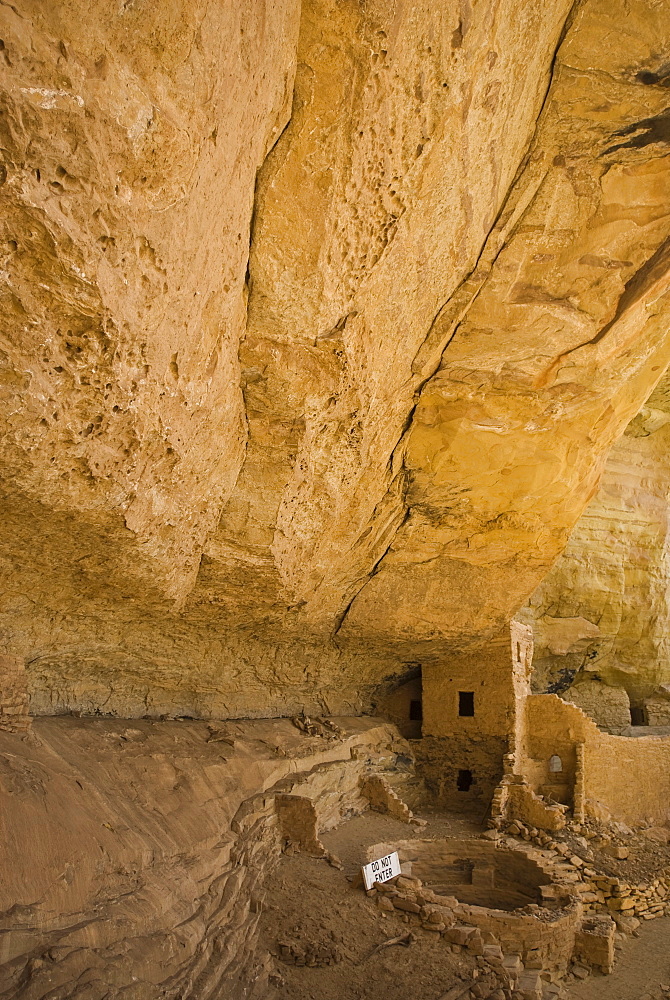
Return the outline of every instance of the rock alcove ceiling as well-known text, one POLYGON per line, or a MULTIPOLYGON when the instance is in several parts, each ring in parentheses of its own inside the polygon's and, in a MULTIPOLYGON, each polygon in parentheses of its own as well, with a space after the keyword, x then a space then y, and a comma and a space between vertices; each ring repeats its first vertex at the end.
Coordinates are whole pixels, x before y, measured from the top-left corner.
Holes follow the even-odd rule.
POLYGON ((484 642, 523 604, 550 570, 598 486, 608 454, 662 380, 670 358, 670 4, 664 0, 499 0, 427 2, 136 0, 18 1, 0 5, 1 141, 0 385, 2 521, 2 637, 6 651, 27 659, 35 712, 259 716, 306 710, 355 713, 368 706, 376 684, 447 652, 484 642))

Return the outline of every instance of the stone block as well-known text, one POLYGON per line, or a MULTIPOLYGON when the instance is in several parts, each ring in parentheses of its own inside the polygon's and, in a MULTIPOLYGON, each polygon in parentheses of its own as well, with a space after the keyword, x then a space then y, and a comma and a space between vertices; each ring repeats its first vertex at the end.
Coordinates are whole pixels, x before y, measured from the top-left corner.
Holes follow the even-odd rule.
POLYGON ((468 951, 472 954, 477 956, 479 955, 483 955, 484 950, 484 946, 481 934, 478 929, 469 939, 466 946, 468 951))
POLYGON ((430 923, 437 924, 441 924, 447 927, 454 925, 455 919, 452 909, 445 907, 434 905, 427 905, 421 908, 421 915, 423 919, 430 923))
POLYGON ((591 966, 597 967, 607 974, 613 970, 615 954, 614 950, 616 926, 613 920, 609 916, 591 917, 584 921, 575 938, 574 957, 591 966))
POLYGON ((398 896, 396 897, 392 897, 393 906, 397 909, 407 913, 419 914, 421 910, 419 904, 405 897, 398 896))
POLYGON ((539 974, 532 970, 526 970, 520 976, 517 984, 516 991, 520 996, 521 1000, 542 1000, 543 994, 542 981, 539 974))
POLYGON ((446 930, 444 936, 446 940, 450 943, 461 946, 466 946, 471 938, 475 933, 475 928, 464 925, 456 925, 446 930))

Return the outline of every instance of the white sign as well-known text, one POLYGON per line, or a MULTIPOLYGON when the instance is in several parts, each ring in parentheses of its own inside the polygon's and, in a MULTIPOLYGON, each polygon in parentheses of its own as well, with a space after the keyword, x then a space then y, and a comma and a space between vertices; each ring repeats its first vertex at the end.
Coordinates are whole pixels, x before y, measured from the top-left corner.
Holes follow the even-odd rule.
POLYGON ((382 883, 387 881, 401 873, 399 858, 397 852, 393 852, 362 867, 362 871, 366 890, 371 889, 375 883, 382 883))

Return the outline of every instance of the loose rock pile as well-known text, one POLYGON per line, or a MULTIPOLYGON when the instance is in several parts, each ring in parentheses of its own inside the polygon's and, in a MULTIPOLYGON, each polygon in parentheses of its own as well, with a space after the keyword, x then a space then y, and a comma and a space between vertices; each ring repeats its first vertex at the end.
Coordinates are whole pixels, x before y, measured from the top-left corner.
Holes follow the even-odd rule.
POLYGON ((290 939, 277 941, 278 956, 284 963, 298 966, 317 967, 331 966, 342 961, 343 955, 341 949, 336 945, 329 945, 322 942, 308 941, 301 941, 290 939))
MULTIPOLYGON (((623 878, 598 871, 595 861, 583 858, 567 843, 555 840, 545 831, 530 827, 517 820, 505 825, 503 829, 507 835, 536 845, 555 860, 555 876, 557 881, 571 884, 572 890, 580 896, 586 912, 611 914, 621 930, 631 933, 638 927, 640 921, 670 914, 670 866, 663 867, 653 879, 632 883, 623 878)), ((626 861, 630 849, 612 842, 609 835, 586 830, 595 846, 605 850, 610 857, 626 861)), ((574 824, 570 831, 574 834, 581 833, 582 827, 574 824)))

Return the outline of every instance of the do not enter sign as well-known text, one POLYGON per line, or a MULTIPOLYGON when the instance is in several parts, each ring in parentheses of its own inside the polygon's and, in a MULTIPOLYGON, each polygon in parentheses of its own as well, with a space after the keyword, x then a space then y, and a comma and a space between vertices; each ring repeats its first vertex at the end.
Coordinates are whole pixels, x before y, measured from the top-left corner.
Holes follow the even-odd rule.
POLYGON ((362 871, 366 890, 371 889, 375 883, 382 883, 391 879, 401 873, 399 858, 397 852, 393 852, 362 867, 362 871))

